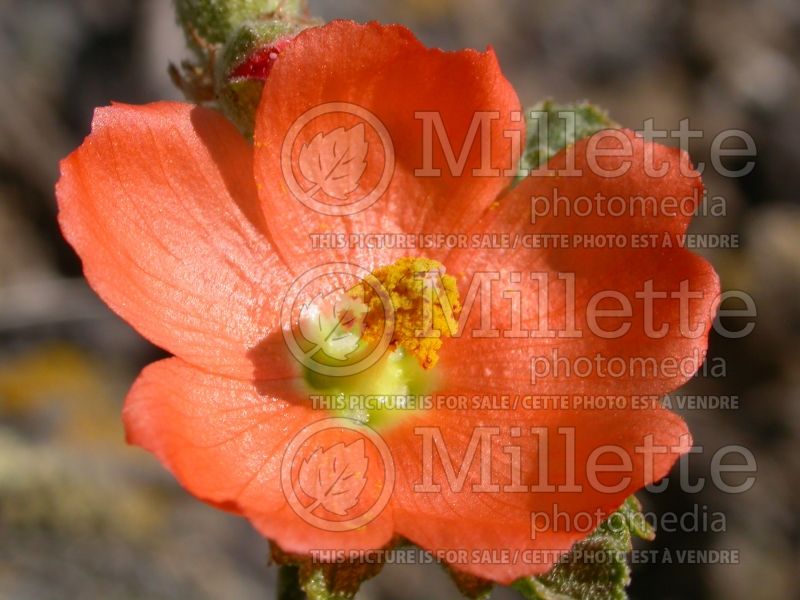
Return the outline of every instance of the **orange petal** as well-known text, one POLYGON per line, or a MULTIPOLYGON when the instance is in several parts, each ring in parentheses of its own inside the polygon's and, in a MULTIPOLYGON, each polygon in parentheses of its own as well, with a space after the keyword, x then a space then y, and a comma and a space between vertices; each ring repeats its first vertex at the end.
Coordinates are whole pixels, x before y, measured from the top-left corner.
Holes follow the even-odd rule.
MULTIPOLYGON (((268 227, 291 267, 302 270, 319 263, 319 252, 310 236, 317 233, 368 234, 464 231, 511 181, 505 172, 514 167, 510 132, 523 133, 525 124, 511 119, 521 111, 516 93, 501 73, 493 50, 448 52, 424 47, 405 27, 335 21, 324 26, 305 30, 283 51, 267 81, 257 117, 256 135, 256 174, 268 227), (423 111, 438 115, 451 143, 455 169, 448 168, 443 149, 435 135, 431 136, 432 167, 441 169, 440 175, 414 175, 426 165, 422 157, 426 143, 422 119, 414 115, 423 111), (473 143, 465 145, 471 127, 482 114, 490 126, 477 130, 473 143), (463 164, 457 164, 463 147, 467 150, 463 164), (347 215, 322 214, 335 209, 347 215), (480 131, 487 133, 483 149, 480 131), (382 130, 391 143, 379 137, 382 130)), ((344 247, 323 250, 331 260, 348 260, 368 269, 419 251, 364 247, 344 237, 344 247)))
POLYGON ((60 223, 65 236, 82 258, 87 281, 112 309, 154 343, 196 365, 233 376, 285 377, 292 374, 278 329, 276 294, 285 288, 290 274, 260 229, 261 218, 252 172, 252 150, 229 122, 212 110, 166 102, 142 106, 117 105, 96 110, 92 131, 81 146, 62 162, 57 192, 60 223))
POLYGON ((624 410, 563 410, 559 409, 474 411, 448 410, 425 414, 387 436, 395 457, 397 481, 393 511, 397 532, 467 572, 507 585, 519 577, 546 572, 575 541, 585 538, 634 491, 667 475, 674 461, 692 445, 685 423, 678 416, 653 404, 639 408, 624 410), (443 445, 426 454, 423 442, 424 430, 433 427, 440 433, 443 445), (478 446, 469 463, 469 446, 483 433, 492 442, 478 446), (604 472, 597 465, 622 465, 621 472, 604 472), (450 461, 454 469, 448 480, 443 461, 450 461), (465 473, 459 489, 458 472, 465 465, 465 473), (496 489, 481 488, 484 483, 496 489))
MULTIPOLYGON (((504 197, 496 210, 488 209, 475 233, 480 234, 505 233, 520 242, 514 250, 454 251, 447 262, 450 272, 459 275, 463 299, 469 295, 466 290, 478 272, 495 273, 498 278, 491 291, 493 337, 483 337, 479 301, 473 307, 464 333, 441 349, 441 364, 450 388, 525 394, 663 394, 687 381, 702 363, 719 292, 719 281, 710 263, 676 244, 692 216, 675 217, 669 212, 670 198, 687 198, 687 213, 694 210, 703 188, 698 176, 678 150, 646 142, 629 132, 620 132, 631 143, 631 166, 624 175, 609 178, 595 174, 587 167, 589 139, 575 145, 575 167, 584 171, 581 177, 533 175, 504 197), (594 198, 597 193, 623 198, 628 203, 620 216, 599 215, 596 202, 589 213, 566 215, 563 203, 549 213, 532 219, 532 198, 561 196, 573 206, 578 197, 594 198), (568 247, 526 249, 525 241, 547 234, 567 236, 568 247), (586 248, 585 241, 611 233, 622 235, 628 242, 625 248, 586 248), (638 215, 638 209, 630 210, 630 198, 649 196, 654 199, 655 214, 638 215), (654 164, 668 167, 662 178, 649 175, 644 158, 652 151, 654 164), (668 297, 652 297, 650 314, 643 296, 649 281, 654 293, 668 297), (632 239, 658 240, 650 248, 631 248, 632 239), (681 285, 699 298, 681 299, 681 285), (625 310, 623 316, 609 316, 601 310, 625 310), (512 298, 520 299, 522 311, 512 310, 512 298), (584 240, 584 245, 575 247, 575 238, 584 240), (568 280, 574 281, 574 294, 569 290, 568 280)), ((623 158, 598 158, 607 171, 615 169, 623 158)), ((565 166, 566 154, 560 154, 547 167, 554 170, 565 166)))
MULTIPOLYGON (((169 469, 186 489, 202 500, 248 518, 260 532, 289 552, 308 552, 328 549, 347 550, 380 548, 391 539, 391 510, 385 510, 368 525, 352 531, 336 532, 323 530, 304 520, 287 504, 281 467, 293 439, 305 428, 328 415, 285 399, 298 396, 289 383, 275 382, 266 385, 216 376, 196 368, 179 359, 168 359, 150 365, 142 373, 127 396, 123 415, 128 441, 149 450, 169 469)), ((306 455, 291 458, 296 464, 310 458, 312 448, 305 448, 306 455)), ((325 441, 335 445, 337 431, 330 431, 325 441)), ((372 489, 362 490, 365 502, 371 497, 372 489)))
MULTIPOLYGON (((358 529, 334 532, 303 519, 287 502, 283 463, 296 438, 326 416, 285 398, 297 395, 287 384, 258 385, 208 374, 178 359, 166 359, 145 368, 126 399, 124 421, 129 441, 154 453, 188 491, 204 501, 248 518, 261 533, 289 551, 306 554, 324 550, 350 551, 382 548, 395 535, 403 535, 434 553, 454 550, 469 553, 463 560, 442 554, 441 558, 470 573, 507 583, 520 576, 543 572, 576 540, 584 537, 632 492, 666 475, 675 458, 692 444, 682 419, 654 405, 626 411, 539 410, 495 412, 491 420, 472 411, 439 410, 425 413, 381 434, 394 466, 394 485, 388 506, 358 529), (419 427, 434 427, 441 433, 448 459, 460 471, 473 435, 483 427, 498 428, 491 438, 491 459, 478 451, 466 466, 462 488, 444 476, 440 454, 424 455, 419 427), (592 452, 603 446, 613 446, 631 458, 625 471, 609 474, 593 470, 593 464, 614 464, 607 454, 591 459, 592 452), (500 489, 486 493, 472 488, 481 482, 482 465, 489 466, 490 482, 500 489), (518 448, 522 458, 518 472, 512 476, 508 448, 518 448), (504 551, 516 558, 498 562, 484 558, 487 551, 504 551), (429 471, 440 488, 433 492, 418 489, 429 471), (507 487, 512 484, 556 486, 552 489, 518 491, 507 487), (540 438, 530 433, 533 426, 547 430, 546 444, 540 446, 540 438), (532 527, 532 515, 549 515, 552 522, 532 527), (638 452, 652 433, 653 454, 638 452), (563 428, 568 428, 574 441, 567 443, 563 428), (547 463, 547 473, 540 470, 540 459, 547 463)), ((377 494, 374 483, 384 483, 371 456, 366 474, 367 486, 356 491, 371 502, 377 494)), ((322 447, 327 452, 342 438, 341 430, 329 430, 322 447)))

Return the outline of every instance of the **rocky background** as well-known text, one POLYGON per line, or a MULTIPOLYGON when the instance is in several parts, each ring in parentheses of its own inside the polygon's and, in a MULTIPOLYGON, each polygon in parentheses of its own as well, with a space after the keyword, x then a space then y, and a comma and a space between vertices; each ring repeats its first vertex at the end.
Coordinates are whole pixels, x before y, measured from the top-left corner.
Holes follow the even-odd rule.
MULTIPOLYGON (((53 191, 58 161, 87 135, 93 107, 115 100, 136 103, 178 97, 166 75, 166 60, 178 61, 185 52, 168 0, 3 0, 0 4, 0 274, 0 600, 127 599, 254 600, 273 596, 275 569, 267 569, 267 546, 244 522, 191 500, 148 455, 124 445, 119 416, 122 397, 141 366, 162 355, 113 316, 81 281, 79 262, 57 232, 53 191)), ((699 494, 685 495, 672 484, 666 493, 641 496, 648 510, 725 514, 725 531, 661 532, 650 548, 739 550, 739 564, 647 564, 634 567, 633 599, 790 599, 798 596, 800 480, 800 165, 800 4, 794 0, 613 0, 605 2, 590 0, 311 0, 312 12, 325 18, 376 19, 407 24, 428 44, 449 48, 493 46, 524 104, 549 96, 564 101, 587 98, 609 109, 615 120, 635 128, 652 116, 657 127, 676 129, 681 118, 707 134, 690 148, 695 159, 708 161, 710 142, 724 128, 749 131, 759 149, 756 168, 745 178, 724 179, 709 172, 705 180, 710 193, 726 198, 727 216, 697 218, 694 231, 740 235, 740 248, 705 251, 720 272, 725 289, 744 289, 755 297, 759 313, 755 332, 740 340, 712 338, 712 356, 725 359, 727 377, 699 377, 688 386, 690 392, 738 396, 738 410, 684 410, 697 442, 708 450, 690 459, 690 479, 707 476, 712 453, 726 443, 750 447, 758 462, 758 480, 747 494, 723 494, 709 485, 699 494)), ((363 599, 458 598, 454 585, 435 567, 392 566, 364 588, 363 599)))

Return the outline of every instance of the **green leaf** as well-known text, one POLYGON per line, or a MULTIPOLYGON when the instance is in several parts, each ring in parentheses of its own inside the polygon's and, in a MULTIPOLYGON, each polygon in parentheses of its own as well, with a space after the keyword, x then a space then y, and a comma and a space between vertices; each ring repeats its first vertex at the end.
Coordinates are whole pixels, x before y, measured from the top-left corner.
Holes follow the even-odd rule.
POLYGON ((544 164, 558 152, 577 141, 604 129, 618 127, 616 123, 610 119, 605 111, 587 102, 580 102, 565 104, 558 104, 551 100, 546 100, 530 108, 526 114, 527 136, 526 145, 520 166, 520 179, 544 164))
POLYGON ((529 600, 627 600, 625 589, 630 582, 630 569, 627 563, 627 553, 631 550, 634 537, 651 540, 655 537, 652 528, 645 520, 638 500, 631 495, 622 506, 605 521, 586 539, 574 545, 571 551, 547 574, 535 577, 520 578, 512 586, 529 600))

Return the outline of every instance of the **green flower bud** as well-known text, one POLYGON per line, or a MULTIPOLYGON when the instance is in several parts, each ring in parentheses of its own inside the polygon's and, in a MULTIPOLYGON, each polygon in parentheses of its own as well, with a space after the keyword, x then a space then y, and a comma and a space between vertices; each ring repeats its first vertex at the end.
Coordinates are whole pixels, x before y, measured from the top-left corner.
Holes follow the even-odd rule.
POLYGON ((305 0, 175 0, 178 21, 183 28, 190 46, 196 51, 203 54, 209 45, 223 44, 234 31, 245 21, 257 19, 280 19, 296 17, 305 11, 305 0))
POLYGON ((246 136, 252 137, 256 113, 265 81, 281 52, 296 34, 304 28, 317 23, 307 20, 284 19, 286 20, 256 20, 245 22, 232 34, 219 55, 215 71, 215 84, 219 106, 229 119, 236 123, 246 136))

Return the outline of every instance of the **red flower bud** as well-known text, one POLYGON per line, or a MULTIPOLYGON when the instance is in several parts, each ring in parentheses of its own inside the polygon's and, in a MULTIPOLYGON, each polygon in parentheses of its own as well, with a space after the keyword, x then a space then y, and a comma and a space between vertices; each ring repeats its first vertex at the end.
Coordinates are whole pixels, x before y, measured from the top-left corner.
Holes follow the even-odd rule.
POLYGON ((258 107, 264 82, 267 78, 280 54, 291 42, 297 33, 316 22, 310 21, 270 20, 255 20, 242 25, 225 44, 216 68, 216 79, 217 99, 222 110, 240 129, 246 136, 251 137, 253 132, 255 113, 258 107))
POLYGON ((290 42, 291 38, 288 37, 277 40, 272 44, 256 50, 230 72, 229 79, 251 79, 266 80, 274 64, 285 46, 290 42))

